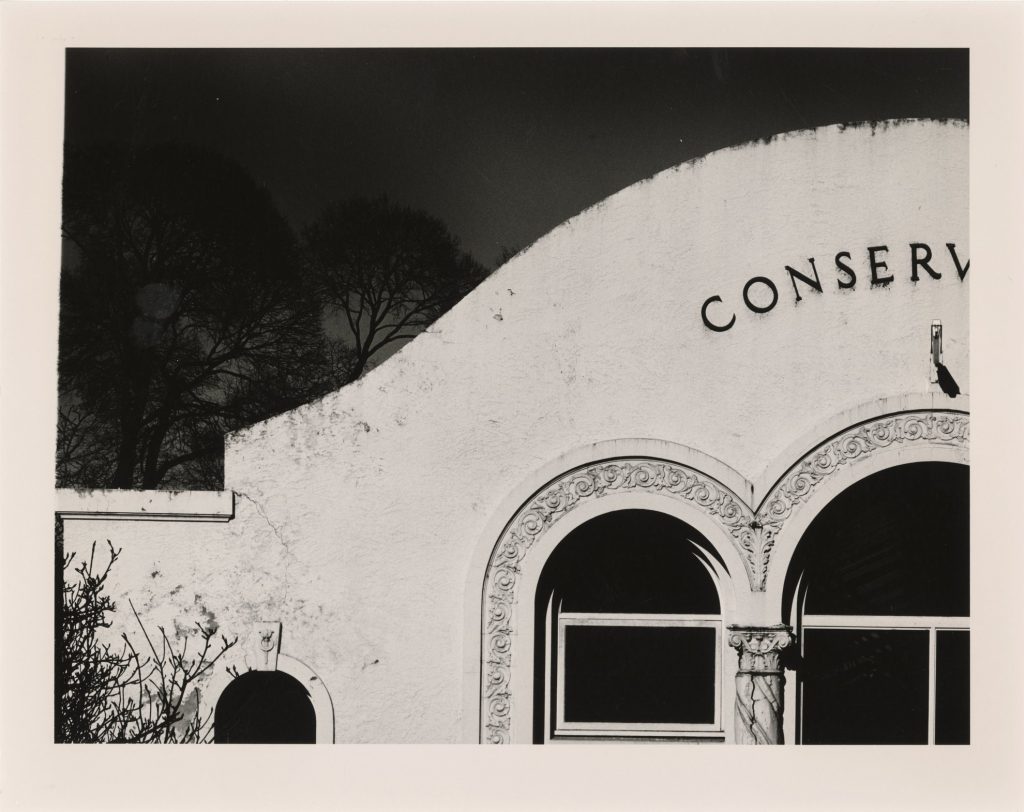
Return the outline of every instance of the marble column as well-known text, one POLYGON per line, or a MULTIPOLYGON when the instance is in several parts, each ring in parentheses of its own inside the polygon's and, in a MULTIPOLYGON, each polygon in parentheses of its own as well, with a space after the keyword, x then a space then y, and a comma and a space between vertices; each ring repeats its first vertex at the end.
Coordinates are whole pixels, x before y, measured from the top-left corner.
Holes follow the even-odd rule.
POLYGON ((793 642, 794 638, 791 628, 784 625, 766 627, 728 626, 729 644, 738 650, 739 658, 739 669, 736 674, 735 737, 737 744, 782 744, 784 670, 780 662, 783 650, 793 642))

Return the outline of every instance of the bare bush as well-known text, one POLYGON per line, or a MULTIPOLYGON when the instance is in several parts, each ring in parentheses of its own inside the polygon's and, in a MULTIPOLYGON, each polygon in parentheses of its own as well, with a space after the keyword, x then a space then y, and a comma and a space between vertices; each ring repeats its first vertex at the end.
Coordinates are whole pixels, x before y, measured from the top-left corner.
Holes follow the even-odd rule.
POLYGON ((63 555, 63 602, 61 612, 61 646, 58 653, 57 718, 56 741, 67 743, 96 742, 121 743, 206 743, 212 738, 211 712, 202 716, 196 684, 237 641, 221 636, 219 642, 214 641, 215 630, 196 623, 199 650, 189 657, 187 636, 179 648, 169 639, 163 627, 158 627, 159 639, 155 643, 129 599, 129 604, 145 639, 147 651, 140 653, 125 633, 121 635, 121 648, 100 641, 100 628, 109 628, 115 604, 105 592, 107 578, 120 554, 108 540, 109 558, 101 570, 96 561, 96 543, 92 545, 89 559, 72 568, 74 553, 63 555))

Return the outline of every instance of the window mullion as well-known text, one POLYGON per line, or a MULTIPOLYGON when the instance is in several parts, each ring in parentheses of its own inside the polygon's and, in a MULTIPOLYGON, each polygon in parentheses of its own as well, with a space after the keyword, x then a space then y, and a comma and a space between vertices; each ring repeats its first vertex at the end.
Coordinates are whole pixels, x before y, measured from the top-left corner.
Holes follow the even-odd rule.
POLYGON ((928 697, 928 744, 935 744, 936 688, 937 633, 935 627, 930 627, 929 632, 929 674, 928 697))
POLYGON ((556 728, 561 729, 565 727, 565 713, 564 709, 565 703, 565 631, 566 623, 560 616, 558 621, 557 640, 556 685, 557 706, 556 711, 556 728))
MULTIPOLYGON (((552 646, 549 639, 548 644, 544 646, 544 693, 545 697, 544 708, 544 718, 543 741, 550 741, 552 729, 552 717, 553 705, 559 704, 561 700, 560 692, 552 697, 552 679, 554 666, 552 652, 552 646)), ((554 593, 552 593, 548 600, 545 613, 545 636, 549 638, 553 629, 553 613, 554 593)), ((556 647, 558 635, 556 631, 556 647)))
POLYGON ((715 627, 716 640, 715 677, 715 726, 721 728, 723 723, 722 716, 722 694, 723 660, 725 653, 723 649, 722 640, 723 631, 721 621, 715 627))

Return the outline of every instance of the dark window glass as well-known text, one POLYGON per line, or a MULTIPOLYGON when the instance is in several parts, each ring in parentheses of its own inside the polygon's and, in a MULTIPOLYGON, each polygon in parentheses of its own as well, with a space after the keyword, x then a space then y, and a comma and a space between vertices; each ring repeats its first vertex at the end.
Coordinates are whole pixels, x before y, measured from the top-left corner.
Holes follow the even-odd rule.
POLYGON ((929 634, 926 630, 826 630, 810 629, 804 631, 802 710, 802 741, 806 744, 926 744, 928 739, 929 634))
MULTIPOLYGON (((721 608, 715 583, 707 567, 715 555, 706 539, 691 526, 667 514, 644 510, 624 510, 601 515, 571 532, 558 546, 545 564, 535 595, 534 740, 541 743, 553 730, 545 727, 545 708, 550 706, 552 727, 558 712, 553 699, 557 685, 556 644, 559 613, 720 615, 721 608)), ((563 717, 572 722, 602 722, 632 724, 714 723, 715 669, 714 630, 630 626, 623 633, 614 627, 569 627, 563 717)))
POLYGON ((554 587, 563 612, 718 614, 720 609, 716 587, 690 540, 703 538, 686 524, 673 517, 653 511, 629 510, 610 513, 596 518, 569 534, 548 561, 544 572, 554 587))
POLYGON ((941 631, 937 632, 936 649, 936 705, 935 738, 937 744, 968 744, 970 731, 970 674, 969 659, 970 637, 968 631, 941 631))
POLYGON ((214 736, 216 743, 259 743, 268 744, 315 743, 316 722, 314 710, 307 691, 298 681, 289 675, 278 671, 253 671, 241 675, 230 683, 219 699, 215 709, 214 736))
POLYGON ((565 721, 570 722, 656 723, 713 723, 715 714, 715 629, 703 627, 649 627, 567 626, 565 632, 565 721))
POLYGON ((969 616, 969 470, 966 466, 943 463, 913 463, 882 471, 851 486, 826 506, 807 529, 800 546, 805 583, 807 587, 805 611, 810 614, 969 616))

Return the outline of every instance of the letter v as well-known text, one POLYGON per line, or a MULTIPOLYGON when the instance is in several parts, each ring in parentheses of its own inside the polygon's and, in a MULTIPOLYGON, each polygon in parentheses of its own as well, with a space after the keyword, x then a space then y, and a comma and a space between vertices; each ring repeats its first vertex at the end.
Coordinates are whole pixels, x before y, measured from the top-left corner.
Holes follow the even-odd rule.
POLYGON ((962 266, 955 249, 956 247, 954 243, 947 243, 946 246, 955 264, 960 280, 963 281, 970 267, 970 259, 962 266))

